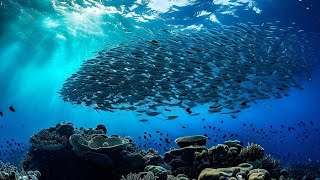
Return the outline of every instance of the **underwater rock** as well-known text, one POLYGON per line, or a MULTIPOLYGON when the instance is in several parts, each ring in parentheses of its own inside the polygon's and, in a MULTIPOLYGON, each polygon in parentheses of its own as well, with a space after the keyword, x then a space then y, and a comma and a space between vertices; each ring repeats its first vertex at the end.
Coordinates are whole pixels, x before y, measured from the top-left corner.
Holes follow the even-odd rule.
POLYGON ((269 180, 271 179, 270 175, 268 171, 263 169, 254 169, 252 170, 251 170, 247 176, 248 180, 269 180))
POLYGON ((205 136, 199 135, 195 135, 193 136, 187 136, 181 137, 176 139, 175 142, 180 148, 183 148, 189 146, 205 146, 206 144, 207 137, 205 136))

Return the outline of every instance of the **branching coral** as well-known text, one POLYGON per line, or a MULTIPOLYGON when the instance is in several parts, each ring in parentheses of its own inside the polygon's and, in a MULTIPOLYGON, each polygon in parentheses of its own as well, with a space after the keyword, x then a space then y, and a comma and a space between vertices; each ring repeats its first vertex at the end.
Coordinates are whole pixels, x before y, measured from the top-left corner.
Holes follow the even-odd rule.
POLYGON ((278 177, 280 176, 281 166, 280 161, 275 159, 270 155, 267 155, 265 156, 260 160, 262 164, 262 169, 264 169, 268 171, 268 173, 269 171, 272 177, 278 177))
POLYGON ((260 145, 253 143, 252 143, 247 146, 247 147, 242 149, 237 158, 243 162, 250 161, 254 161, 260 159, 262 159, 264 156, 264 150, 260 145))

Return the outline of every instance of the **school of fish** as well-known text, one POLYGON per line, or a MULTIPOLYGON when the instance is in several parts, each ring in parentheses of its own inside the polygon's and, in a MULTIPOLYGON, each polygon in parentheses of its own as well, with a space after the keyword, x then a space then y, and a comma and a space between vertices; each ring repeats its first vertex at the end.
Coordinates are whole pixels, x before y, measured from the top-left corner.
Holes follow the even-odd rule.
POLYGON ((95 58, 85 61, 79 70, 66 80, 59 92, 63 100, 75 104, 89 106, 97 110, 110 111, 119 110, 130 110, 150 116, 158 116, 163 110, 168 111, 173 107, 181 107, 191 114, 191 108, 201 104, 209 104, 208 111, 212 113, 235 114, 255 103, 259 100, 273 98, 280 98, 288 96, 290 88, 298 88, 302 89, 301 82, 312 79, 312 58, 318 50, 314 45, 312 41, 320 35, 306 33, 293 27, 281 28, 279 22, 258 24, 250 23, 239 23, 232 25, 220 25, 212 29, 193 30, 189 29, 179 30, 163 30, 152 40, 136 36, 128 42, 120 44, 108 50, 102 50, 98 52, 95 58))

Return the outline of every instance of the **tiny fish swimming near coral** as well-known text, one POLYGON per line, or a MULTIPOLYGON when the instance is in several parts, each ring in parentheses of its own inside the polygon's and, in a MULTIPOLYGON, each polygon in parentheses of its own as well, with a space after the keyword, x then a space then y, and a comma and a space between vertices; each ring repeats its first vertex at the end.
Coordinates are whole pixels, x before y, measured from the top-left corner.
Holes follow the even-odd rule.
MULTIPOLYGON (((239 23, 231 26, 222 25, 216 28, 197 31, 168 31, 164 34, 160 34, 157 40, 146 40, 142 38, 133 39, 128 43, 123 43, 107 51, 100 51, 96 58, 85 61, 79 71, 66 80, 62 88, 59 92, 63 100, 76 104, 80 104, 102 110, 111 111, 118 109, 124 104, 136 107, 138 113, 143 109, 150 109, 157 110, 163 106, 167 112, 172 107, 187 108, 187 112, 191 115, 190 107, 206 103, 214 103, 208 110, 212 113, 232 114, 232 118, 238 118, 233 114, 238 113, 243 109, 249 108, 253 101, 274 98, 284 98, 291 88, 301 88, 298 78, 310 78, 312 65, 307 59, 315 54, 316 50, 307 35, 290 28, 280 28, 280 23, 267 23, 260 25, 249 23, 239 23)), ((150 116, 156 116, 161 113, 148 110, 144 113, 150 116)))

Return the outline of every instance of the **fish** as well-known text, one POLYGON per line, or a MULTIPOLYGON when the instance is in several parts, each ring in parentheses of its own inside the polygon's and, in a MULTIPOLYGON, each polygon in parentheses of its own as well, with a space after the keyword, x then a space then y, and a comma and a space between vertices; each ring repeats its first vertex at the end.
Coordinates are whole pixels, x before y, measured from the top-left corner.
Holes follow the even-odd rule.
POLYGON ((169 116, 168 115, 167 120, 173 120, 179 117, 180 116, 169 116))
POLYGON ((235 114, 241 112, 241 110, 235 110, 237 111, 225 112, 220 113, 222 114, 235 114))
POLYGON ((3 112, 0 112, 0 116, 3 117, 3 112))
POLYGON ((11 112, 16 112, 16 111, 13 106, 10 106, 9 109, 11 112))
POLYGON ((157 116, 162 113, 159 112, 147 112, 146 115, 151 116, 157 116))
POLYGON ((142 122, 146 122, 150 120, 146 119, 141 119, 138 121, 142 122))
POLYGON ((156 116, 160 114, 160 110, 171 112, 175 108, 185 109, 188 114, 193 115, 191 109, 199 105, 210 104, 208 112, 214 114, 231 114, 232 119, 238 118, 234 115, 240 113, 243 109, 250 108, 251 104, 257 104, 261 100, 275 98, 279 99, 288 97, 292 88, 304 90, 300 79, 310 80, 313 70, 313 64, 311 60, 319 48, 315 44, 319 43, 320 36, 311 34, 292 27, 282 27, 280 23, 267 22, 262 25, 248 22, 244 23, 239 22, 231 25, 219 25, 213 28, 203 28, 199 31, 185 30, 181 31, 171 30, 160 31, 153 34, 153 39, 145 38, 135 35, 126 42, 98 51, 95 56, 83 62, 80 68, 66 79, 58 92, 59 96, 64 102, 79 106, 84 105, 98 110, 114 112, 115 110, 128 111, 133 111, 150 116, 156 116), (137 106, 147 110, 137 110, 137 106))
POLYGON ((154 44, 158 44, 159 42, 155 40, 150 41, 154 44))
POLYGON ((196 116, 200 115, 200 113, 192 113, 191 116, 196 116))
POLYGON ((185 109, 188 114, 191 114, 192 112, 190 108, 189 107, 185 109))

